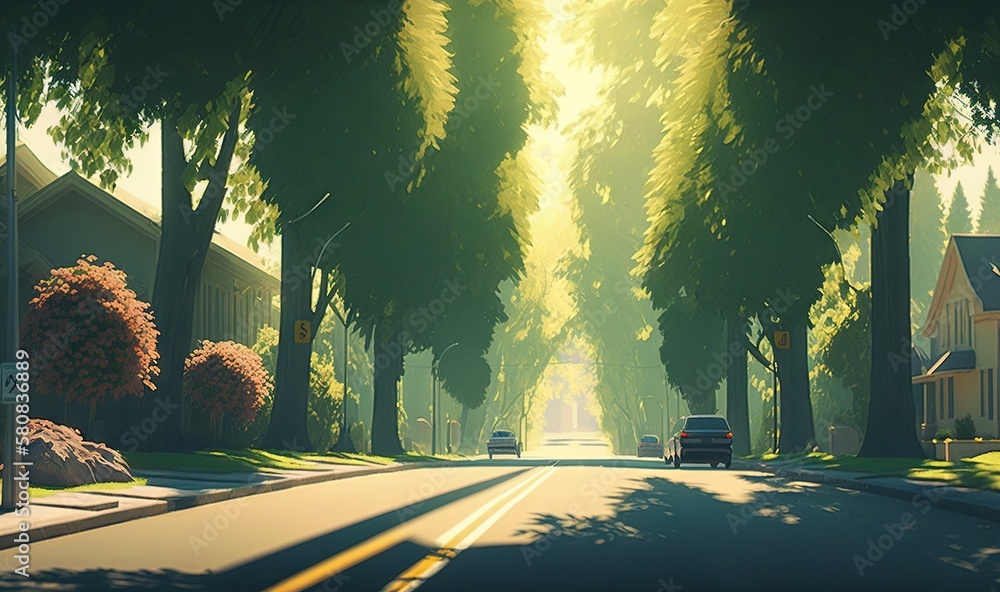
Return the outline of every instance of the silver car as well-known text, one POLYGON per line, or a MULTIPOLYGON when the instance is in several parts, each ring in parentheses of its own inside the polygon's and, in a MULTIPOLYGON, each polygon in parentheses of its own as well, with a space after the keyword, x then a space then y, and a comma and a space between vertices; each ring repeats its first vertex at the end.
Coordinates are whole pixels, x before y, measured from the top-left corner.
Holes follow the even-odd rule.
POLYGON ((491 460, 495 454, 507 453, 508 454, 516 454, 517 458, 521 456, 521 447, 519 442, 515 433, 509 430, 496 430, 488 440, 487 446, 489 457, 491 460))
POLYGON ((657 458, 662 458, 664 455, 664 447, 658 436, 654 435, 643 435, 639 442, 637 449, 637 457, 645 457, 649 456, 657 458))

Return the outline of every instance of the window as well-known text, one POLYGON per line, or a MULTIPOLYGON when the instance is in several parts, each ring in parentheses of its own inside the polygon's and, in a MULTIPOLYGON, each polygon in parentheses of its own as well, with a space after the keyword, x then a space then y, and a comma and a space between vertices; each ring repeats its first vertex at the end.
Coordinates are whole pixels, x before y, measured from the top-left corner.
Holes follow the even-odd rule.
POLYGON ((685 429, 698 430, 698 429, 719 430, 724 430, 729 431, 729 426, 725 418, 721 417, 689 417, 685 424, 685 429))
POLYGON ((946 330, 945 347, 950 348, 952 344, 952 329, 953 331, 951 320, 952 315, 951 310, 951 303, 946 303, 946 312, 945 316, 946 330))
POLYGON ((943 379, 941 379, 938 386, 939 404, 938 406, 940 415, 939 418, 943 419, 945 411, 944 397, 945 393, 944 388, 944 383, 943 379))
POLYGON ((955 403, 954 382, 954 378, 949 376, 948 381, 948 419, 954 419, 955 415, 955 403))
POLYGON ((994 394, 995 390, 994 373, 994 369, 988 369, 987 372, 988 392, 987 403, 988 407, 987 411, 989 420, 994 419, 994 394))
POLYGON ((936 383, 932 382, 925 383, 926 405, 926 421, 933 422, 937 415, 936 410, 936 383))
POLYGON ((986 379, 986 370, 980 370, 980 401, 981 407, 980 416, 983 417, 986 415, 986 379))

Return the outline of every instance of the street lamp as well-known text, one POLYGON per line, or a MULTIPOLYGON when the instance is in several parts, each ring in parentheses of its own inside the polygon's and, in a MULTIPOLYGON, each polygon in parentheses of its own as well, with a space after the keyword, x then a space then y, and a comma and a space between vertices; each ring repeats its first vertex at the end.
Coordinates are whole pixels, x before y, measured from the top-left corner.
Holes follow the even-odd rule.
POLYGON ((664 439, 666 432, 666 427, 664 427, 664 422, 665 416, 664 409, 663 405, 658 398, 651 395, 645 395, 641 400, 649 399, 653 400, 659 406, 660 412, 660 422, 661 432, 660 437, 664 439))
POLYGON ((433 383, 432 394, 432 455, 436 455, 437 442, 438 438, 437 434, 439 422, 439 415, 440 383, 438 374, 440 364, 443 359, 449 350, 458 345, 458 342, 454 342, 443 350, 441 354, 432 366, 433 383))
MULTIPOLYGON (((7 274, 8 272, 6 359, 12 363, 19 348, 18 323, 19 304, 18 297, 18 243, 17 208, 15 196, 16 163, 17 89, 17 34, 11 34, 11 67, 8 79, 8 89, 6 118, 7 134, 6 186, 7 192, 7 274)), ((4 405, 3 464, 2 490, 0 494, 0 509, 12 512, 15 508, 15 486, 14 477, 15 463, 20 460, 15 447, 15 407, 12 400, 4 405)))

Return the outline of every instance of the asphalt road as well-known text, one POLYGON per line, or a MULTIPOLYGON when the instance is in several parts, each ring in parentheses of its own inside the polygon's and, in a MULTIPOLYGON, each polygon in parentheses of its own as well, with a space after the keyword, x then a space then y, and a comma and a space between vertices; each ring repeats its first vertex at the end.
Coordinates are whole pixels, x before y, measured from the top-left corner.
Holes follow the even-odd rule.
MULTIPOLYGON (((30 579, 8 573, 0 579, 0 590, 322 590, 326 591, 381 590, 635 590, 652 592, 714 590, 924 590, 1000 591, 1000 526, 936 508, 931 498, 904 501, 809 483, 786 481, 766 474, 695 465, 673 470, 660 460, 616 457, 592 434, 562 434, 518 458, 477 459, 440 468, 421 469, 328 482, 189 509, 32 544, 30 579)), ((0 552, 0 565, 12 566, 14 550, 0 552)))

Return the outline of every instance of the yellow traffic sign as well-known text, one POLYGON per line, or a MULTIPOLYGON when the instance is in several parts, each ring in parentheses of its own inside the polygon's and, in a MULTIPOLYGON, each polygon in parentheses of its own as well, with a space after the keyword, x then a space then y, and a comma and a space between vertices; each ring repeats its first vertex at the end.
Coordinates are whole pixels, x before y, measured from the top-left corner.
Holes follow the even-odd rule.
POLYGON ((294 342, 303 344, 307 343, 311 343, 311 321, 307 320, 296 320, 294 324, 294 342))
POLYGON ((774 331, 774 342, 776 349, 786 350, 790 349, 790 333, 787 331, 774 331))

